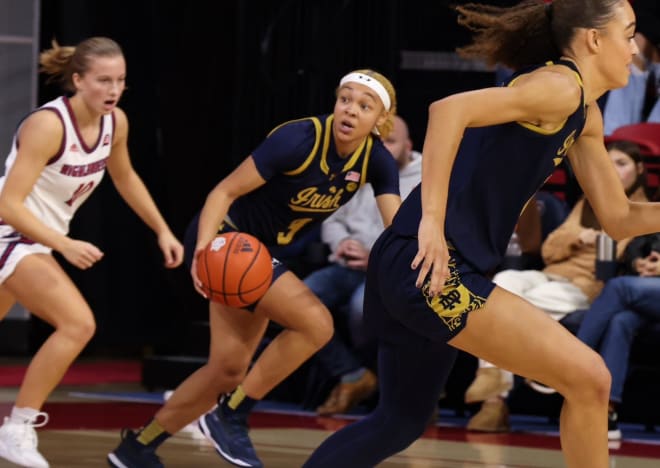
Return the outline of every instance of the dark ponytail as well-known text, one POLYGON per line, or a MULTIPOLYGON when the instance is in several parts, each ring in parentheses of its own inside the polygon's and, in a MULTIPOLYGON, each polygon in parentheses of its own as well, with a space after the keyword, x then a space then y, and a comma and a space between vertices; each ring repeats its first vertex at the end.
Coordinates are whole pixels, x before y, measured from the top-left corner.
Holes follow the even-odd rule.
POLYGON ((551 3, 545 3, 540 0, 525 0, 512 7, 501 7, 472 3, 454 7, 459 14, 458 23, 474 32, 473 43, 458 49, 459 54, 467 58, 484 60, 489 65, 502 64, 515 70, 528 66, 556 59, 568 48, 578 28, 603 28, 615 14, 614 8, 624 0, 556 0, 551 3))

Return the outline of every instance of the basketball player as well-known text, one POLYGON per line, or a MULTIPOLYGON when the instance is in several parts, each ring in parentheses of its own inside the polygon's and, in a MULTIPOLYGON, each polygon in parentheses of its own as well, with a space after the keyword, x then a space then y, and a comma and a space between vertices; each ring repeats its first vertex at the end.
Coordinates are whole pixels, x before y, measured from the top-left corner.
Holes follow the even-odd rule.
POLYGON ((602 118, 595 100, 606 91, 625 85, 634 53, 635 16, 627 0, 556 0, 549 4, 527 0, 509 8, 472 4, 457 7, 460 23, 477 32, 472 44, 461 50, 466 56, 505 65, 518 71, 505 86, 455 94, 431 104, 423 154, 422 183, 402 205, 390 228, 383 233, 372 250, 367 277, 365 324, 379 335, 379 406, 368 416, 331 435, 311 456, 304 467, 372 467, 410 445, 422 434, 459 349, 555 388, 565 397, 560 419, 561 445, 568 468, 608 468, 607 416, 610 376, 601 358, 542 311, 522 299, 492 284, 487 275, 501 261, 520 211, 566 155, 604 230, 617 240, 660 230, 660 204, 629 201, 604 146, 602 118))
POLYGON ((38 108, 20 123, 6 165, 6 174, 0 181, 0 283, 0 317, 4 317, 13 303, 18 301, 33 314, 56 328, 36 354, 29 365, 12 410, 0 430, 0 456, 20 465, 34 467, 49 467, 48 463, 37 449, 37 437, 34 429, 47 423, 48 415, 40 410, 47 397, 61 379, 69 366, 93 336, 95 327, 93 314, 82 295, 50 253, 57 250, 70 263, 81 269, 87 269, 103 258, 103 252, 93 244, 68 237, 69 223, 76 211, 98 185, 106 168, 121 196, 156 234, 168 268, 174 268, 183 261, 183 247, 171 232, 142 181, 132 167, 127 147, 128 122, 125 114, 117 105, 125 87, 126 65, 120 46, 109 38, 95 37, 82 41, 77 47, 60 47, 55 41, 52 48, 43 52, 39 60, 44 73, 60 80, 69 97, 62 96, 38 108))
POLYGON ((395 161, 377 135, 386 137, 392 128, 396 107, 395 89, 383 75, 371 70, 358 70, 345 75, 340 81, 333 114, 296 120, 277 127, 264 142, 209 194, 200 215, 198 227, 193 226, 191 242, 186 241, 186 250, 192 252, 192 271, 195 287, 203 294, 195 274, 195 258, 220 229, 244 231, 255 236, 265 244, 275 259, 272 286, 260 301, 246 310, 232 308, 210 301, 211 347, 208 362, 183 382, 150 422, 137 434, 128 431, 119 447, 108 456, 110 464, 117 467, 161 466, 154 452, 163 441, 211 408, 220 394, 233 391, 230 397, 222 399, 217 409, 201 417, 199 423, 201 430, 212 441, 221 457, 240 466, 262 466, 247 435, 247 415, 254 405, 328 341, 333 333, 332 318, 325 306, 304 284, 277 259, 295 256, 322 221, 348 201, 359 187, 367 181, 372 184, 384 225, 389 225, 400 204, 398 188, 399 175, 395 161), (271 319, 284 328, 263 351, 244 380, 252 357, 271 319))

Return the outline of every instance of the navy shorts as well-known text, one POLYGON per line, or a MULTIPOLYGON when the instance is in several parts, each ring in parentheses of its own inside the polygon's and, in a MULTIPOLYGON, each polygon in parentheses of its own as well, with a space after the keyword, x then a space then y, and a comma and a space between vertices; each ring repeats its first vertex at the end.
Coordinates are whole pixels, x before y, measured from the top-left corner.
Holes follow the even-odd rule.
POLYGON ((417 238, 397 236, 389 227, 381 235, 371 250, 367 274, 365 296, 365 329, 372 331, 378 339, 395 344, 418 340, 420 336, 436 342, 447 342, 465 327, 469 312, 482 307, 495 286, 493 282, 481 273, 475 271, 456 251, 450 248, 449 275, 441 294, 433 297, 428 294, 430 279, 426 280, 422 288, 417 288, 415 284, 419 271, 412 270, 410 266, 418 250, 417 238))
MULTIPOLYGON (((184 260, 189 270, 191 270, 194 251, 196 246, 199 220, 199 212, 189 224, 184 235, 184 260)), ((275 280, 288 270, 285 264, 274 257, 272 260, 273 272, 271 283, 271 286, 275 281, 275 280)), ((227 223, 223 223, 217 233, 220 233, 236 231, 237 230, 227 223)), ((253 311, 256 306, 257 303, 244 307, 246 309, 253 311)))

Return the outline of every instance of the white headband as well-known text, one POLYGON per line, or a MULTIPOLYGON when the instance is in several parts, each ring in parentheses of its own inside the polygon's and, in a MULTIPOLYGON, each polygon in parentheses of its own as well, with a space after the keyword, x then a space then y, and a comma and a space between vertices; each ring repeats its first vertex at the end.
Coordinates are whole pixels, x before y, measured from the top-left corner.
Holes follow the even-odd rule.
POLYGON ((379 81, 372 77, 358 72, 353 72, 344 76, 340 81, 340 87, 349 82, 355 82, 367 86, 377 94, 381 100, 386 110, 389 111, 391 104, 390 97, 386 89, 379 81))

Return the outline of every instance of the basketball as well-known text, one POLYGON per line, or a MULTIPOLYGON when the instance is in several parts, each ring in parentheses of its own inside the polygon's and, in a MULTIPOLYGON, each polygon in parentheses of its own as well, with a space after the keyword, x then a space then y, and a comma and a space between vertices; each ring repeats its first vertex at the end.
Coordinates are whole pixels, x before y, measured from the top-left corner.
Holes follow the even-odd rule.
POLYGON ((254 236, 241 232, 228 232, 216 236, 197 257, 197 275, 202 284, 202 289, 209 299, 233 307, 245 307, 258 301, 266 292, 270 286, 272 277, 272 261, 271 256, 266 247, 254 236))

